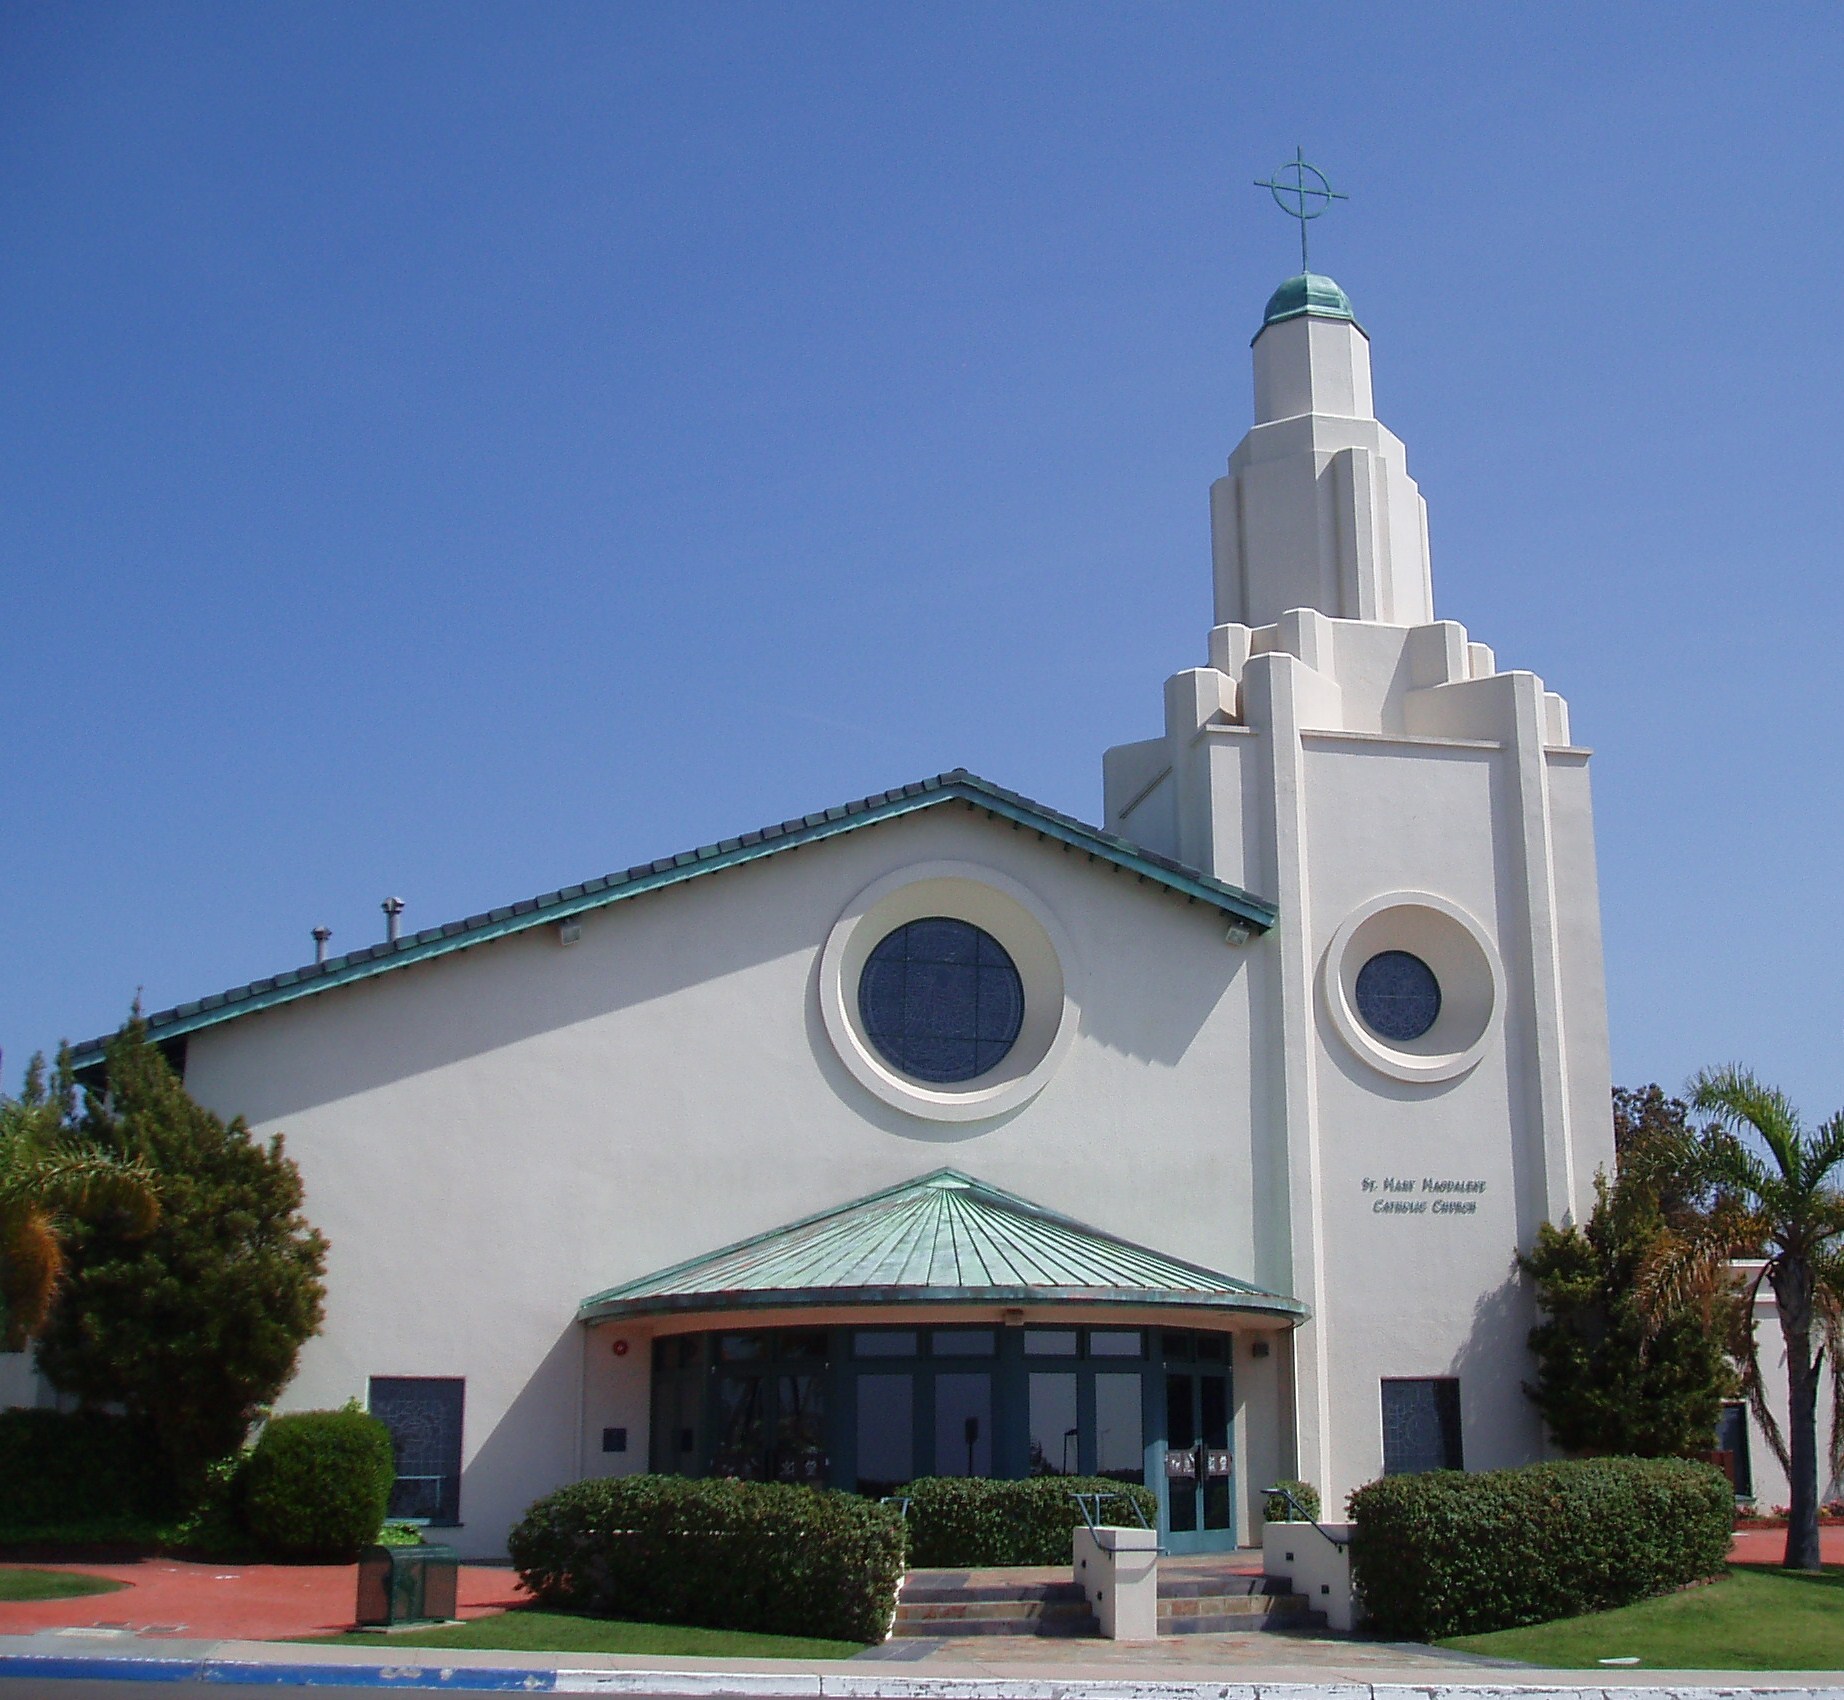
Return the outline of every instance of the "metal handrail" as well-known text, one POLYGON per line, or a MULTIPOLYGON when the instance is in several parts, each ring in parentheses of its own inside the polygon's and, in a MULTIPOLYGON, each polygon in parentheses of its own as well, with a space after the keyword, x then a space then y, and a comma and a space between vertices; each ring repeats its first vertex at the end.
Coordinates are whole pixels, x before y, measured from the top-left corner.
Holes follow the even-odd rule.
POLYGON ((1101 1503, 1106 1500, 1122 1499, 1128 1502, 1140 1527, 1150 1532, 1152 1527, 1147 1521, 1138 1501, 1131 1494, 1115 1491, 1083 1492, 1071 1490, 1070 1495, 1077 1503, 1091 1534, 1100 1528, 1101 1503))
POLYGON ((1264 1495, 1281 1497, 1297 1515, 1296 1520, 1309 1523, 1342 1554, 1346 1551, 1346 1543, 1334 1536, 1309 1513, 1305 1509, 1286 1487, 1276 1485, 1263 1490, 1264 1495))
POLYGON ((883 1506, 894 1505, 898 1506, 902 1518, 906 1523, 912 1501, 909 1496, 884 1496, 879 1499, 878 1503, 883 1506))

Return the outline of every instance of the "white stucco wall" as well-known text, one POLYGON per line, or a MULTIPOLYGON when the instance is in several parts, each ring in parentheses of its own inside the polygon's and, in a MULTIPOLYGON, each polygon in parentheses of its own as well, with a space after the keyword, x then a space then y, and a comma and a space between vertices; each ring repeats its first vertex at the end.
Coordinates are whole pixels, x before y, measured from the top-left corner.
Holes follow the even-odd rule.
POLYGON ((645 1466, 645 1336, 622 1361, 585 1347, 572 1313, 587 1294, 947 1164, 1123 1236, 1244 1277, 1258 1259, 1248 1071, 1250 951, 1228 946, 1220 915, 954 803, 587 915, 579 943, 562 947, 548 927, 237 1021, 191 1040, 186 1081, 203 1103, 285 1136, 306 1180, 309 1216, 331 1239, 327 1328, 305 1351, 288 1407, 337 1405, 377 1375, 466 1376, 463 1551, 500 1551, 506 1528, 538 1494, 581 1473, 645 1466), (942 1123, 912 1117, 873 1096, 845 1069, 818 1019, 817 959, 833 923, 859 891, 892 871, 945 859, 979 862, 1029 889, 1062 926, 1080 1013, 1075 1041, 1037 1098, 988 1122, 942 1123), (627 1454, 600 1453, 599 1426, 627 1422, 627 1454))
MULTIPOLYGON (((1167 687, 1164 762, 1153 742, 1123 747, 1107 764, 1110 823, 1130 836, 1150 801, 1168 788, 1177 853, 1227 880, 1274 894, 1282 921, 1249 964, 1255 1011, 1249 1077, 1257 1127, 1255 1279, 1296 1293, 1315 1313, 1294 1341, 1300 1472, 1321 1487, 1330 1506, 1383 1469, 1381 1382, 1386 1378, 1458 1377, 1466 1464, 1490 1468, 1543 1456, 1542 1429, 1520 1385, 1532 1371, 1523 1342, 1535 1315, 1513 1261, 1543 1221, 1585 1212, 1596 1167, 1611 1163, 1610 1079, 1586 752, 1547 742, 1567 713, 1531 674, 1496 674, 1492 655, 1450 622, 1415 628, 1329 618, 1307 609, 1262 632, 1232 627, 1211 633, 1212 667, 1176 676, 1167 687), (1477 990, 1492 1010, 1470 1051, 1421 1079, 1347 1036, 1332 1005, 1343 936, 1373 910, 1392 915, 1425 903, 1451 913, 1456 934, 1482 940, 1477 990)), ((1447 983, 1446 1000, 1468 997, 1468 984, 1447 983)))

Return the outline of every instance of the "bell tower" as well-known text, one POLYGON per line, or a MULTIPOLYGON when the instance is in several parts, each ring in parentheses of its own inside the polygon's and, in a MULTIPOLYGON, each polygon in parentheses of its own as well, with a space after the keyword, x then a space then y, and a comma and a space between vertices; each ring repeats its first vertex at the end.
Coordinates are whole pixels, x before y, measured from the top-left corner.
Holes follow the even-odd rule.
MULTIPOLYGON (((1588 751, 1575 744, 1564 698, 1434 613, 1424 504, 1400 441, 1374 416, 1370 341, 1343 289, 1305 263, 1271 295, 1252 343, 1254 421, 1210 491, 1215 618, 1199 664, 1165 681, 1162 733, 1104 755, 1105 822, 1112 833, 1272 900, 1280 919, 1260 940, 1229 939, 1221 994, 1241 1007, 1248 1044, 1219 1086, 1250 1129, 1247 1169, 1222 1207, 1251 1211, 1257 1281, 1300 1300, 1311 1316, 1287 1338, 1282 1395, 1292 1425, 1285 1444, 1247 1457, 1246 1468, 1313 1481, 1329 1503, 1402 1462, 1402 1434, 1420 1423, 1447 1467, 1490 1468, 1543 1456, 1542 1428, 1519 1386, 1533 1372, 1524 1341, 1535 1314, 1509 1263, 1539 1229, 1586 1213, 1597 1167, 1612 1165, 1610 1074, 1588 751)), ((1264 185, 1304 225, 1337 197, 1301 158, 1264 185)))
POLYGON ((1254 343, 1254 423, 1210 492, 1217 625, 1269 626, 1293 608, 1310 608, 1338 618, 1411 626, 1434 620, 1424 500, 1407 470, 1405 445, 1374 416, 1369 340, 1342 289, 1331 278, 1304 272, 1283 282, 1270 298, 1254 343))

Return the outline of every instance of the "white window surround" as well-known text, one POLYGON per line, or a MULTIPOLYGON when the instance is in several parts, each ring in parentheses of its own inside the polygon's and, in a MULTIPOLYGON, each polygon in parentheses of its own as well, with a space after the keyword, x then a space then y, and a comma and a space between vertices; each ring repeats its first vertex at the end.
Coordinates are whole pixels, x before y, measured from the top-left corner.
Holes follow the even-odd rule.
POLYGON ((1491 940, 1479 922, 1456 904, 1424 891, 1396 891, 1373 898, 1348 915, 1333 935, 1321 963, 1321 992, 1333 1029, 1356 1056, 1387 1077, 1410 1083, 1439 1083, 1457 1078, 1477 1064, 1503 1016, 1504 973, 1491 940), (1370 1030, 1356 1010, 1355 983, 1358 972, 1376 953, 1403 950, 1421 959, 1433 972, 1441 990, 1441 1011, 1429 1031, 1411 1042, 1385 1041, 1370 1030))
POLYGON ((818 989, 822 1020, 833 1047, 854 1077, 883 1102, 926 1120, 972 1122, 1005 1113, 1034 1098, 1055 1072, 1075 1034, 1079 1011, 1074 954, 1063 929, 1039 897, 1017 881, 990 868, 970 862, 938 861, 910 865, 875 881, 854 898, 835 922, 821 956, 818 989), (1003 946, 1017 967, 1024 989, 1024 1016, 1018 1038, 1000 1065, 962 1084, 923 1083, 899 1073, 877 1051, 864 1031, 858 1000, 859 980, 869 954, 888 933, 910 921, 936 915, 959 918, 983 929, 1003 946))

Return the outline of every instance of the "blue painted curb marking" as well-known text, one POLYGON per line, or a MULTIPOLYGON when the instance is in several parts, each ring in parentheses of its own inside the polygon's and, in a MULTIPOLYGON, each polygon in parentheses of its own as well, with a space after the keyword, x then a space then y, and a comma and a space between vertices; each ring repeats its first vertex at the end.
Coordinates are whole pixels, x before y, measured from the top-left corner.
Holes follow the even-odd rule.
POLYGON ((47 1655, 0 1655, 0 1680, 32 1678, 44 1681, 99 1680, 157 1683, 195 1682, 224 1685, 333 1688, 359 1687, 450 1692, 554 1692, 556 1671, 497 1667, 421 1665, 278 1664, 243 1661, 51 1656, 47 1655))

